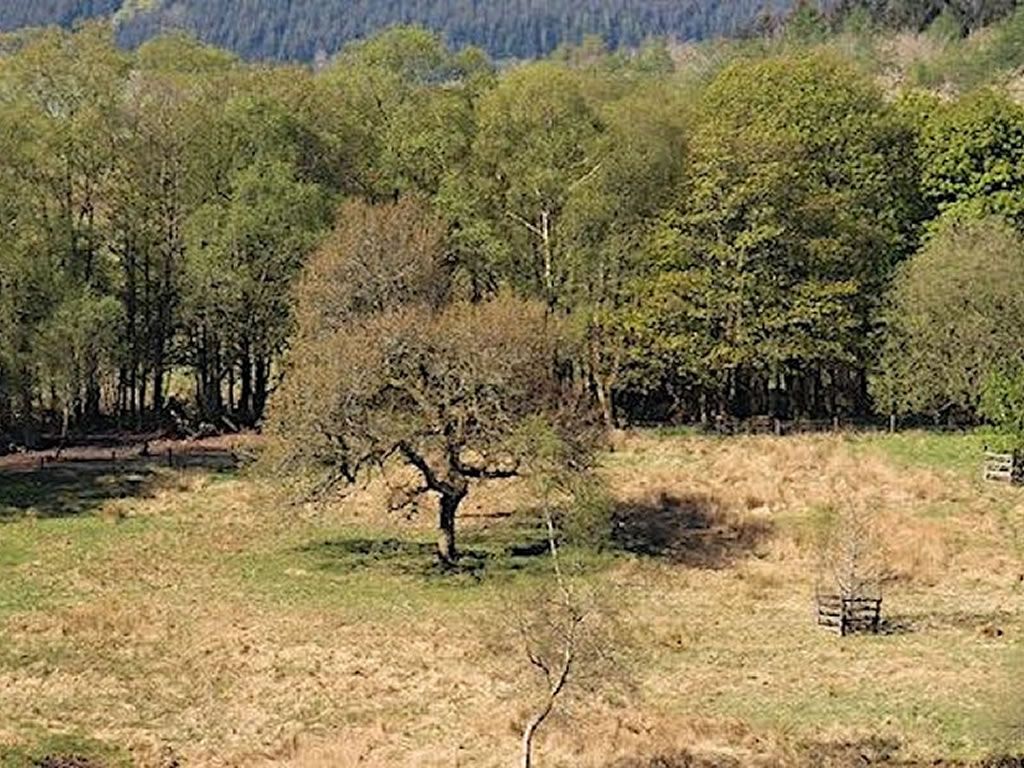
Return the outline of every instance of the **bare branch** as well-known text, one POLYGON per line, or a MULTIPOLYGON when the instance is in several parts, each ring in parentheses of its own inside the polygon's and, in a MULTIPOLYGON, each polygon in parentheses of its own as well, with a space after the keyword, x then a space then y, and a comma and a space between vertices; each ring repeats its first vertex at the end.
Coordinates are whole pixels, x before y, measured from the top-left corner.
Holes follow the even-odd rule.
POLYGON ((506 211, 507 216, 511 218, 539 237, 544 237, 544 233, 543 230, 520 215, 512 211, 506 211))
POLYGON ((598 162, 592 169, 583 176, 577 180, 569 187, 570 191, 574 190, 586 182, 599 172, 604 162, 598 162))
POLYGON ((409 443, 403 441, 397 444, 397 449, 405 458, 410 463, 422 474, 429 489, 441 493, 448 493, 451 489, 450 484, 444 482, 440 479, 424 457, 419 454, 409 443))

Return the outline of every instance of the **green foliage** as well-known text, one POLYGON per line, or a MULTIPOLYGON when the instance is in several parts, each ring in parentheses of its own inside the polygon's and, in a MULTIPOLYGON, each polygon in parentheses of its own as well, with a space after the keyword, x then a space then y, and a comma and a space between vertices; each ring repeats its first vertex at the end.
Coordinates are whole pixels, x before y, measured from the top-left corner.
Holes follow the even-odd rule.
POLYGON ((1024 246, 1018 233, 1001 220, 991 218, 975 221, 946 217, 921 251, 900 268, 893 285, 886 314, 888 328, 880 368, 872 386, 878 405, 895 413, 930 413, 935 416, 977 413, 986 382, 1008 362, 1024 359, 1024 346, 1017 330, 1024 321, 1024 246))
MULTIPOLYGON (((136 428, 163 421, 185 396, 204 420, 219 427, 259 425, 268 396, 281 383, 296 324, 318 320, 323 335, 413 303, 434 313, 513 296, 556 317, 569 356, 558 359, 560 385, 579 403, 596 404, 608 427, 628 419, 656 422, 760 414, 814 418, 887 411, 976 414, 988 368, 939 376, 940 354, 919 372, 900 368, 917 320, 881 306, 900 264, 918 248, 922 230, 943 243, 943 226, 994 214, 1024 226, 1024 110, 998 88, 946 100, 916 89, 882 92, 866 58, 908 3, 852 4, 824 16, 808 3, 797 8, 782 36, 703 46, 686 53, 654 38, 632 51, 592 36, 565 41, 552 59, 499 70, 479 48, 455 49, 423 27, 399 27, 360 41, 314 67, 254 65, 177 33, 149 40, 132 53, 116 48, 110 27, 24 32, 0 45, 0 427, 6 441, 92 428, 108 415, 136 428), (871 402, 866 371, 878 368, 871 402), (958 392, 950 404, 930 388, 958 392)), ((922 12, 933 25, 966 24, 965 7, 941 4, 922 12)), ((1018 16, 1010 15, 989 36, 1011 35, 1018 16)), ((910 266, 900 269, 893 297, 902 291, 910 266)))
POLYGON ((1012 77, 1024 61, 1021 47, 1024 42, 1024 9, 1017 9, 1004 19, 962 40, 953 39, 963 32, 962 20, 952 12, 942 13, 929 30, 929 37, 945 46, 939 56, 920 62, 912 73, 919 83, 930 87, 953 86, 965 91, 1004 81, 1012 77))
POLYGON ((1024 222, 1024 110, 1005 94, 992 89, 986 89, 961 100, 935 109, 926 122, 922 134, 919 152, 922 164, 922 190, 927 199, 941 211, 951 216, 975 217, 993 214, 1005 217, 1019 224, 1024 222))
POLYGON ((150 40, 141 45, 136 52, 138 67, 145 70, 182 74, 207 74, 229 70, 238 65, 238 59, 227 52, 212 46, 204 45, 191 37, 180 33, 171 33, 150 40))
POLYGON ((746 376, 778 377, 790 371, 856 364, 868 358, 864 333, 871 323, 874 295, 884 283, 893 264, 912 239, 916 210, 914 169, 909 132, 883 102, 879 93, 860 75, 831 58, 799 56, 732 65, 713 82, 702 97, 684 189, 674 209, 664 216, 649 244, 653 275, 637 284, 637 297, 625 323, 639 343, 630 345, 642 359, 634 361, 659 376, 672 375, 696 385, 720 389, 726 377, 746 376))
POLYGON ((473 100, 490 81, 491 67, 485 56, 471 50, 455 54, 446 48, 440 38, 420 28, 395 28, 367 41, 351 46, 321 75, 326 103, 348 127, 349 139, 359 150, 349 161, 355 166, 355 186, 361 193, 377 199, 393 198, 408 192, 436 193, 447 170, 468 152, 474 127, 473 100))
POLYGON ((1004 438, 1009 441, 1014 450, 1024 450, 1024 363, 1020 360, 1013 360, 989 374, 983 385, 980 402, 979 413, 996 427, 1004 438))
POLYGON ((814 2, 807 0, 798 0, 785 22, 785 36, 788 40, 803 45, 821 42, 828 36, 829 30, 827 22, 824 15, 814 2))
POLYGON ((461 170, 447 178, 442 196, 444 206, 463 224, 458 243, 461 249, 485 254, 484 275, 474 276, 477 283, 491 282, 507 276, 513 283, 553 304, 558 301, 569 272, 567 247, 562 234, 562 218, 572 196, 601 169, 598 141, 606 127, 584 94, 581 76, 555 63, 540 63, 518 69, 503 77, 495 88, 483 96, 478 110, 478 130, 473 144, 470 170, 474 175, 472 185, 466 185, 461 170))
POLYGON ((959 39, 961 32, 960 24, 951 12, 947 9, 937 16, 927 28, 927 35, 933 39, 940 43, 948 43, 959 39))
POLYGON ((915 32, 940 27, 943 35, 954 34, 959 37, 992 23, 1013 12, 1018 0, 987 0, 983 2, 974 2, 970 0, 841 0, 832 10, 833 18, 841 20, 859 12, 864 12, 877 24, 890 28, 915 32))

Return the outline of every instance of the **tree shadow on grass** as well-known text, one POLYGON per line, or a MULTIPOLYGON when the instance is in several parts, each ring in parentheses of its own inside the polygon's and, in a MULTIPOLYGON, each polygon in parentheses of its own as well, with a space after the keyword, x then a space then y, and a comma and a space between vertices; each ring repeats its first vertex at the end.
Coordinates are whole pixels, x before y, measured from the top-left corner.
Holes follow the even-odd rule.
POLYGON ((331 572, 349 572, 363 570, 379 570, 398 575, 422 577, 462 578, 476 583, 487 577, 506 577, 524 573, 535 573, 551 569, 547 539, 525 539, 513 542, 466 536, 456 564, 443 564, 438 560, 436 544, 432 542, 401 540, 392 538, 374 539, 365 538, 335 539, 310 543, 298 549, 301 554, 314 558, 320 569, 331 572))
POLYGON ((154 477, 152 471, 134 471, 130 473, 119 473, 103 467, 75 468, 53 467, 29 473, 0 474, 0 522, 11 522, 30 514, 43 519, 83 516, 94 512, 110 500, 130 497, 143 498, 150 495, 154 477))
POLYGON ((662 492, 654 502, 626 502, 618 504, 613 513, 613 543, 622 551, 664 559, 672 563, 690 567, 716 570, 728 567, 740 559, 756 554, 761 544, 771 536, 773 528, 769 521, 758 519, 747 519, 727 511, 713 498, 697 494, 678 496, 662 492))
POLYGON ((887 603, 883 600, 882 611, 882 618, 879 630, 880 635, 895 636, 912 634, 957 631, 965 631, 990 640, 997 640, 1007 635, 1015 624, 1017 616, 1014 611, 1003 609, 997 609, 985 611, 937 611, 917 613, 887 613, 887 603))
MULTIPOLYGON (((36 468, 0 469, 0 523, 15 521, 29 515, 44 519, 84 516, 95 512, 108 502, 115 499, 152 497, 164 477, 157 471, 166 464, 166 459, 154 457, 133 457, 117 460, 108 458, 101 460, 78 460, 55 463, 42 462, 42 466, 36 468)), ((238 463, 227 452, 209 452, 175 459, 175 469, 193 468, 216 472, 232 472, 238 463)))

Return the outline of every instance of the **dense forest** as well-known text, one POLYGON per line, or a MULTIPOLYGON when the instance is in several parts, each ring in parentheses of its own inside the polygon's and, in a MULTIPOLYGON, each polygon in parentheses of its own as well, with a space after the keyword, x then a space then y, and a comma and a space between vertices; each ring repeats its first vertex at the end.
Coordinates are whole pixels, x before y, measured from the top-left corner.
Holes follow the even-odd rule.
POLYGON ((0 4, 0 31, 8 31, 26 27, 53 25, 68 26, 76 22, 110 15, 117 11, 122 5, 123 0, 26 0, 0 4))
POLYGON ((421 28, 399 28, 348 47, 326 67, 256 66, 177 34, 153 39, 130 53, 117 47, 109 25, 18 34, 0 43, 0 430, 7 445, 108 427, 141 428, 183 419, 220 430, 262 423, 269 403, 301 420, 321 406, 343 416, 349 406, 333 400, 375 338, 403 354, 374 364, 408 365, 412 349, 444 367, 468 348, 484 357, 462 362, 474 372, 497 362, 475 345, 486 317, 510 335, 490 338, 489 350, 535 350, 512 317, 531 317, 532 329, 559 321, 553 372, 561 386, 592 402, 607 423, 713 421, 760 414, 789 418, 920 416, 961 420, 1012 420, 1021 408, 1024 311, 1024 108, 1015 99, 1024 11, 963 39, 962 18, 944 11, 921 33, 887 32, 872 23, 836 33, 832 20, 804 5, 784 25, 753 38, 673 52, 662 43, 616 53, 591 38, 546 60, 498 71, 478 48, 457 49, 421 28), (418 314, 400 330, 389 314, 413 304, 418 314))
POLYGON ((303 0, 287 3, 270 0, 255 3, 238 0, 138 3, 109 0, 86 3, 68 0, 44 3, 13 1, 0 8, 0 31, 51 23, 63 24, 118 12, 118 37, 122 44, 133 47, 168 30, 184 30, 209 43, 234 51, 246 58, 273 58, 309 61, 319 54, 334 54, 348 41, 364 38, 378 30, 400 24, 418 24, 440 33, 451 46, 476 45, 498 58, 531 58, 548 54, 561 43, 579 43, 584 35, 598 35, 614 46, 636 46, 648 37, 663 35, 684 40, 736 34, 750 27, 763 9, 763 0, 685 0, 659 0, 599 2, 595 0, 561 0, 557 2, 463 2, 456 0, 421 2, 366 0, 303 0))
POLYGON ((613 48, 637 47, 650 37, 665 37, 679 41, 756 35, 781 24, 794 7, 823 8, 833 29, 843 26, 852 14, 886 27, 921 31, 946 11, 962 35, 1005 17, 1018 4, 1014 0, 824 0, 819 4, 789 0, 563 0, 506 2, 445 0, 427 2, 352 0, 301 0, 294 2, 227 0, 87 0, 11 0, 0 7, 0 31, 50 24, 64 25, 101 16, 114 16, 119 43, 130 48, 168 31, 183 31, 213 45, 226 48, 248 59, 311 60, 336 53, 349 41, 361 39, 390 26, 418 24, 438 33, 451 47, 478 46, 497 59, 541 57, 564 45, 577 45, 587 36, 598 36, 613 48))
POLYGON ((636 46, 648 37, 662 35, 688 40, 735 34, 751 25, 763 6, 762 0, 583 0, 479 2, 466 3, 461 0, 438 0, 412 3, 402 0, 306 0, 284 4, 276 2, 251 3, 238 0, 203 1, 137 13, 120 28, 120 40, 132 46, 170 26, 195 32, 208 42, 234 50, 248 58, 312 59, 319 52, 334 53, 347 41, 361 38, 394 24, 418 24, 441 33, 451 46, 477 45, 498 58, 533 58, 546 55, 562 43, 579 43, 584 35, 598 35, 614 46, 636 46))

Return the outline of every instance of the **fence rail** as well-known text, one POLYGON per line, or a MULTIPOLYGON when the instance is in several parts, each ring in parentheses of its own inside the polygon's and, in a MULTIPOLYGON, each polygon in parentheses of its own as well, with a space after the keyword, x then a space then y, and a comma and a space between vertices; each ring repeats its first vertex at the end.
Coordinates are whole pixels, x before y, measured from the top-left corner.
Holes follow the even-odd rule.
POLYGON ((819 595, 817 597, 817 625, 826 627, 842 636, 868 632, 877 634, 880 627, 882 598, 854 597, 846 597, 839 595, 819 595))
POLYGON ((984 455, 984 463, 983 476, 986 481, 993 481, 1017 484, 1024 481, 1024 458, 1019 452, 1007 453, 1000 453, 987 450, 984 455))

